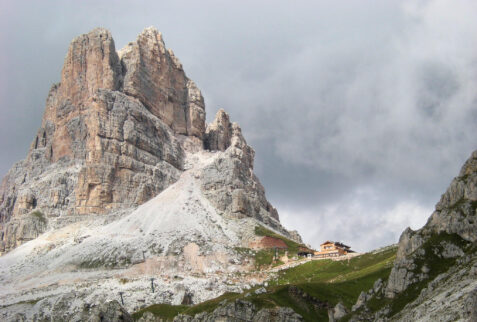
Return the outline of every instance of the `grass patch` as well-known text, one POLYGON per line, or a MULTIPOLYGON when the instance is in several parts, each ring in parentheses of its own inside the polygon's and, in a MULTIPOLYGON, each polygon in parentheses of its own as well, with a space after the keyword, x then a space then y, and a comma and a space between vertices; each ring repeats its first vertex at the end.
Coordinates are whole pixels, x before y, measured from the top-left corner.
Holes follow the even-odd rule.
MULTIPOLYGON (((271 249, 263 249, 254 253, 255 267, 257 270, 271 266, 276 266, 284 264, 281 260, 275 260, 275 250, 271 249)), ((278 253, 278 257, 280 258, 285 255, 285 251, 283 250, 279 250, 278 253)))
POLYGON ((239 254, 245 256, 250 256, 254 253, 252 249, 243 247, 234 247, 234 250, 239 254))
POLYGON ((118 261, 105 260, 104 258, 100 258, 88 259, 81 262, 77 265, 79 269, 93 269, 105 267, 110 268, 115 268, 129 266, 131 263, 131 259, 128 257, 122 257, 117 260, 118 261))
POLYGON ((16 303, 17 304, 25 304, 34 305, 39 302, 39 301, 43 299, 44 298, 39 298, 37 299, 31 300, 27 300, 16 303))
MULTIPOLYGON (((253 250, 249 248, 235 247, 234 249, 239 255, 246 256, 253 259, 255 263, 255 268, 258 270, 272 266, 276 266, 284 264, 281 260, 275 260, 275 249, 269 249, 253 250)), ((286 250, 280 249, 277 252, 279 258, 285 255, 286 250)))
POLYGON ((79 268, 84 269, 88 269, 104 267, 106 263, 101 259, 95 259, 91 260, 87 260, 82 262, 78 265, 79 268))
POLYGON ((390 269, 396 256, 397 247, 375 254, 369 253, 352 258, 348 261, 317 260, 308 262, 293 268, 280 272, 277 280, 270 282, 278 285, 311 282, 321 282, 332 283, 343 282, 360 278, 367 275, 371 275, 376 272, 385 269, 390 269))
MULTIPOLYGON (((296 278, 295 282, 288 285, 277 285, 275 290, 270 295, 265 294, 275 302, 277 306, 283 306, 290 307, 307 321, 326 321, 328 316, 328 309, 341 302, 349 309, 355 302, 361 291, 366 291, 371 288, 376 280, 380 278, 384 280, 388 278, 392 268, 389 264, 395 256, 395 249, 386 260, 379 261, 380 265, 371 265, 368 267, 356 268, 353 274, 340 274, 340 270, 334 273, 328 272, 320 278, 319 274, 336 267, 327 262, 323 265, 305 267, 304 270, 308 272, 313 277, 311 282, 308 281, 309 277, 298 278, 293 274, 296 278), (310 300, 302 301, 301 302, 284 290, 291 286, 296 286, 310 296, 322 303, 323 305, 317 305, 310 300), (313 270, 314 267, 318 272, 318 277, 313 270)), ((287 280, 282 280, 283 284, 287 280)), ((350 265, 351 269, 355 268, 350 265)))
POLYGON ((274 255, 274 254, 273 250, 267 249, 263 249, 265 250, 260 250, 256 252, 254 257, 255 261, 255 265, 256 269, 259 269, 265 266, 269 266, 273 263, 274 255))
POLYGON ((204 312, 211 312, 217 308, 223 301, 229 302, 238 298, 242 295, 238 293, 226 293, 218 297, 192 306, 181 305, 159 304, 152 305, 136 312, 132 314, 133 319, 137 320, 142 317, 145 312, 150 312, 156 316, 168 320, 173 320, 173 318, 179 314, 186 314, 192 316, 199 313, 204 312))
POLYGON ((136 320, 140 319, 144 313, 149 312, 163 319, 169 320, 173 320, 175 316, 181 313, 189 307, 182 305, 157 304, 155 304, 140 310, 132 314, 132 319, 136 320))
POLYGON ((384 251, 375 254, 369 253, 355 257, 347 261, 318 260, 309 262, 299 266, 280 272, 278 278, 270 283, 273 287, 270 293, 262 295, 269 298, 278 306, 285 306, 290 307, 302 316, 307 321, 326 321, 328 317, 327 313, 328 307, 333 307, 341 301, 349 310, 361 292, 369 290, 377 279, 387 280, 391 271, 394 260, 396 256, 397 246, 384 251), (310 296, 326 306, 318 305, 307 300, 301 303, 287 291, 292 286, 296 286, 310 296))
MULTIPOLYGON (((299 296, 293 295, 292 290, 292 286, 287 285, 279 287, 267 296, 275 303, 275 306, 292 308, 295 312, 299 314, 303 317, 305 321, 325 321, 328 317, 327 308, 321 306, 319 302, 310 301, 310 299, 305 299, 299 296)), ((324 302, 323 305, 327 305, 324 302)))
POLYGON ((343 282, 331 283, 316 283, 300 284, 299 286, 309 294, 321 300, 326 301, 333 306, 341 302, 350 309, 352 305, 354 305, 361 291, 366 291, 373 287, 375 281, 380 278, 384 280, 388 278, 392 268, 390 267, 384 267, 369 274, 364 275, 358 278, 349 279, 343 282))
POLYGON ((125 278, 120 278, 119 281, 121 284, 125 284, 129 282, 129 279, 125 278))
POLYGON ((183 312, 185 314, 193 316, 198 313, 205 312, 211 312, 217 308, 221 302, 225 301, 229 302, 236 299, 240 297, 242 295, 239 293, 235 293, 229 292, 231 293, 226 293, 214 299, 200 303, 190 307, 183 312))
POLYGON ((36 210, 28 214, 32 217, 35 218, 44 224, 48 223, 47 222, 47 220, 44 214, 38 210, 36 210))
POLYGON ((290 254, 296 254, 298 251, 300 247, 304 247, 308 248, 306 246, 295 242, 287 238, 268 229, 260 225, 255 227, 255 234, 258 236, 266 236, 271 237, 282 240, 287 246, 290 254))

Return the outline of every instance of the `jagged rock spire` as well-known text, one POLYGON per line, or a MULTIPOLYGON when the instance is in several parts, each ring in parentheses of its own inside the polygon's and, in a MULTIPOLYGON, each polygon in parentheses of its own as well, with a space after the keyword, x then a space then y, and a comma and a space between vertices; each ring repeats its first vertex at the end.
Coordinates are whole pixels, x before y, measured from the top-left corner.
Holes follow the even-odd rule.
POLYGON ((229 116, 223 109, 219 109, 212 123, 207 126, 206 133, 205 147, 211 150, 225 151, 230 145, 230 141, 232 136, 232 124, 230 121, 229 116))
POLYGON ((166 49, 161 33, 152 27, 148 27, 140 34, 135 42, 130 43, 120 51, 120 55, 124 70, 123 93, 138 98, 151 112, 162 120, 176 132, 180 134, 193 135, 201 138, 205 130, 205 108, 202 96, 195 84, 187 78, 178 59, 174 55, 172 51, 166 49))
POLYGON ((78 104, 83 100, 92 96, 99 88, 103 89, 116 90, 120 89, 121 75, 121 66, 118 55, 116 52, 114 41, 109 31, 103 28, 96 28, 89 32, 73 39, 69 47, 64 63, 61 80, 61 94, 62 98, 70 100, 72 104, 78 104))

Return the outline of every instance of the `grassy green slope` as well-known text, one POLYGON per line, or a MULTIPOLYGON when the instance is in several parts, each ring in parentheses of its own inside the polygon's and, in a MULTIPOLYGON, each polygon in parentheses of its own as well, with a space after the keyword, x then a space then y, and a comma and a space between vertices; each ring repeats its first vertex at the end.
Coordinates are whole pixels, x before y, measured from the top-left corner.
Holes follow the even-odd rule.
MULTIPOLYGON (((289 285, 294 285, 312 297, 325 304, 325 306, 316 310, 316 305, 310 306, 308 310, 300 309, 300 304, 288 305, 303 316, 305 320, 312 321, 318 318, 327 319, 327 307, 335 306, 338 302, 342 302, 346 307, 350 308, 355 302, 361 291, 366 291, 372 287, 374 282, 379 278, 387 279, 390 273, 395 256, 397 248, 393 248, 380 253, 374 254, 370 253, 359 256, 347 261, 336 261, 326 260, 312 261, 294 268, 280 272, 278 279, 270 283, 274 286, 289 285)), ((288 298, 293 297, 289 294, 284 294, 282 291, 281 295, 288 298)), ((272 295, 275 292, 271 290, 272 295)))
POLYGON ((178 312, 191 315, 206 311, 211 312, 223 301, 232 301, 242 298, 253 303, 259 308, 281 306, 290 307, 303 316, 308 321, 327 320, 327 308, 335 305, 340 301, 349 308, 354 304, 361 291, 367 291, 378 278, 387 279, 391 270, 397 248, 392 248, 376 254, 369 253, 353 258, 348 261, 340 261, 322 260, 314 261, 292 268, 280 272, 277 279, 270 281, 266 294, 255 294, 252 290, 243 294, 233 293, 227 293, 218 298, 189 307, 165 305, 148 307, 136 313, 132 316, 137 319, 147 310, 166 319, 172 319, 178 312))

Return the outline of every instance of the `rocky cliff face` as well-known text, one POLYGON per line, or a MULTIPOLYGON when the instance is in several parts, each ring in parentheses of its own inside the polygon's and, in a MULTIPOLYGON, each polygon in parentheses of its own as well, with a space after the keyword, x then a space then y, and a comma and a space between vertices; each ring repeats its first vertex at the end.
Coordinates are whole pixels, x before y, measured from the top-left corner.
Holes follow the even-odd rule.
MULTIPOLYGON (((283 307, 267 308, 258 309, 255 305, 247 301, 237 300, 231 303, 224 303, 212 312, 208 313, 206 312, 198 314, 193 317, 185 315, 180 315, 174 318, 174 322, 195 322, 218 321, 242 321, 247 322, 270 321, 281 321, 294 322, 305 321, 302 317, 291 309, 283 307)), ((141 320, 143 321, 158 321, 149 314, 149 320, 147 316, 141 320)))
POLYGON ((181 64, 172 51, 166 48, 161 34, 154 28, 146 28, 135 40, 117 53, 111 34, 107 30, 98 28, 73 40, 66 55, 60 83, 53 85, 48 96, 43 120, 26 159, 14 165, 3 180, 0 189, 0 252, 7 252, 25 241, 33 239, 50 227, 57 226, 67 217, 74 218, 85 215, 108 214, 118 209, 128 209, 142 204, 178 180, 184 169, 185 149, 226 151, 217 163, 203 170, 203 189, 208 198, 226 215, 254 217, 287 234, 279 224, 277 212, 266 200, 263 188, 253 173, 253 151, 246 143, 237 124, 230 122, 227 114, 221 110, 212 124, 206 127, 204 101, 199 89, 186 75, 181 64), (32 222, 30 214, 36 210, 44 220, 32 222))
POLYGON ((139 99, 150 112, 158 117, 178 134, 191 135, 202 138, 205 130, 205 114, 203 97, 194 83, 186 77, 181 64, 170 49, 166 49, 161 33, 153 28, 147 28, 138 37, 135 43, 130 43, 119 52, 123 69, 123 82, 122 91, 129 96, 139 99))
MULTIPOLYGON (((205 147, 212 151, 226 151, 214 163, 204 168, 202 179, 204 193, 219 210, 232 217, 254 217, 279 231, 278 214, 275 208, 266 200, 264 189, 253 172, 254 151, 246 142, 242 135, 241 130, 238 124, 230 122, 229 117, 221 108, 212 123, 207 126, 205 137, 205 147)), ((295 236, 288 233, 288 237, 296 240, 295 236)))
POLYGON ((407 228, 401 235, 396 259, 385 287, 373 291, 363 292, 354 307, 355 314, 351 321, 371 320, 414 321, 452 321, 456 320, 473 321, 477 318, 477 310, 475 305, 477 298, 477 151, 475 151, 463 166, 459 174, 452 182, 437 204, 435 210, 424 227, 416 231, 407 228), (381 308, 376 312, 371 311, 368 304, 371 300, 372 306, 381 308))
POLYGON ((477 151, 475 151, 465 163, 458 176, 452 182, 437 204, 435 210, 424 227, 416 232, 408 228, 404 231, 400 238, 396 261, 389 280, 386 295, 391 298, 402 292, 415 283, 427 279, 431 264, 425 264, 425 258, 431 254, 426 254, 426 249, 433 247, 435 253, 443 260, 464 257, 466 247, 476 243, 477 239, 477 151), (424 262, 417 264, 417 258, 424 258, 424 262))

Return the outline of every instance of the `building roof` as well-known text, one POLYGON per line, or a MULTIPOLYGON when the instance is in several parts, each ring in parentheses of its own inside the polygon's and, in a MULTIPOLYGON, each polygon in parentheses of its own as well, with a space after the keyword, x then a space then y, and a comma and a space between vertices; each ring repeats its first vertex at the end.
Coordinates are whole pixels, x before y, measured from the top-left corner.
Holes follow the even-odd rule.
POLYGON ((335 245, 341 247, 346 248, 350 248, 350 246, 348 246, 340 242, 336 242, 335 245))
POLYGON ((326 241, 319 246, 321 246, 327 244, 334 244, 336 246, 346 248, 350 248, 350 246, 348 246, 340 242, 326 241))
POLYGON ((300 246, 298 250, 298 252, 305 253, 313 253, 316 251, 312 249, 311 248, 305 247, 300 246))
POLYGON ((287 249, 288 247, 286 243, 282 240, 277 238, 266 236, 264 236, 260 241, 261 246, 264 248, 282 248, 287 249))

